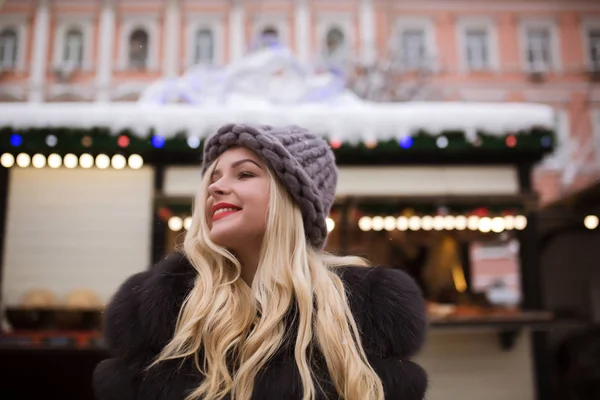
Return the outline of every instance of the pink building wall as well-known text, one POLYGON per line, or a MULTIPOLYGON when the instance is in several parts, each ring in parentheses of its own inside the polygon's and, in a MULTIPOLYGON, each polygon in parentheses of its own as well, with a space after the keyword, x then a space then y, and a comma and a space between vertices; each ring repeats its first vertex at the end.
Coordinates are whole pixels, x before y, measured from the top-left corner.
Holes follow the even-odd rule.
MULTIPOLYGON (((254 37, 260 24, 271 24, 285 31, 284 39, 297 53, 308 48, 308 59, 314 59, 323 43, 322 27, 330 22, 347 24, 352 53, 360 59, 372 47, 377 60, 392 57, 390 44, 405 21, 424 20, 434 53, 435 72, 425 82, 431 93, 425 100, 474 101, 529 101, 546 103, 561 111, 563 120, 559 134, 563 144, 559 156, 540 165, 534 181, 544 204, 588 185, 597 178, 600 158, 600 143, 595 132, 600 132, 600 88, 588 75, 586 26, 600 26, 600 2, 589 0, 498 0, 430 0, 408 1, 374 0, 272 0, 268 1, 236 0, 227 1, 205 0, 79 0, 6 0, 0 9, 0 30, 13 26, 24 29, 25 34, 21 69, 5 69, 0 74, 0 101, 29 101, 35 98, 34 75, 36 41, 36 29, 40 7, 47 7, 48 16, 46 53, 43 59, 42 101, 60 101, 135 100, 144 86, 164 75, 182 73, 188 66, 190 48, 188 28, 197 19, 205 20, 220 32, 218 42, 219 62, 227 63, 237 58, 254 37), (62 20, 69 17, 89 27, 89 65, 62 82, 54 72, 56 35, 62 20), (543 82, 535 82, 525 70, 523 28, 526 21, 547 23, 550 27, 558 68, 548 71, 543 82), (491 35, 494 68, 484 71, 470 72, 464 69, 461 27, 474 21, 486 27, 491 35), (123 30, 140 20, 147 21, 152 30, 149 44, 153 49, 154 66, 145 70, 134 70, 124 67, 121 58, 127 43, 121 39, 123 30), (107 95, 102 96, 99 82, 102 67, 103 14, 108 9, 114 19, 110 27, 114 40, 110 48, 112 63, 107 72, 107 95), (563 182, 563 167, 584 156, 585 160, 573 180, 563 182), (241 38, 242 49, 231 48, 238 34, 241 38), (306 12, 307 20, 297 18, 300 12, 306 12), (175 61, 164 60, 174 54, 175 61), (297 25, 306 23, 306 30, 297 25), (240 14, 243 24, 237 24, 240 14)), ((398 78, 403 82, 410 82, 414 75, 407 72, 398 78)))

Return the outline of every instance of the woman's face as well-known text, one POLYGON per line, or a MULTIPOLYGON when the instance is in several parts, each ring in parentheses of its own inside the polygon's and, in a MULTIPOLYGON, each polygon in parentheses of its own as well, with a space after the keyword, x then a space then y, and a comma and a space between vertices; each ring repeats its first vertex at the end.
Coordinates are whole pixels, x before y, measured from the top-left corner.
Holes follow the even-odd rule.
POLYGON ((226 150, 218 159, 214 170, 210 178, 206 203, 206 218, 210 231, 210 237, 213 242, 232 251, 253 248, 259 250, 266 227, 269 202, 270 180, 266 166, 254 152, 242 147, 226 150))

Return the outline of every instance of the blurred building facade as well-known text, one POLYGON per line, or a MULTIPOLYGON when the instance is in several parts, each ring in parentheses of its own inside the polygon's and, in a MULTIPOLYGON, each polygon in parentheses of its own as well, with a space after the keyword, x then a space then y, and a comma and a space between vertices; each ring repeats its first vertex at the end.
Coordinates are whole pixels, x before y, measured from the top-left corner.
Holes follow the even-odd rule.
POLYGON ((0 101, 34 102, 79 101, 135 101, 144 88, 159 77, 179 75, 195 64, 226 64, 239 59, 254 46, 264 45, 257 38, 275 38, 293 49, 300 60, 309 63, 339 63, 349 68, 356 91, 374 99, 398 101, 429 100, 501 102, 506 101, 543 102, 556 108, 560 144, 555 154, 541 165, 536 176, 536 184, 543 203, 551 202, 574 190, 581 189, 597 178, 600 162, 600 90, 597 84, 600 73, 600 3, 592 0, 529 0, 525 1, 443 0, 401 1, 383 0, 227 0, 5 0, 0 9, 0 101))

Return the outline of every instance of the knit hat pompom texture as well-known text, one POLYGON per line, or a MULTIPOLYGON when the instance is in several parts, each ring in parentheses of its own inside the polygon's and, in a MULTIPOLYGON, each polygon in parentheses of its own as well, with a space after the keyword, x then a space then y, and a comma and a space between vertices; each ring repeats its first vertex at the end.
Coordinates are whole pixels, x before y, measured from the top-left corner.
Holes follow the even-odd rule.
POLYGON ((297 126, 279 127, 226 124, 208 139, 204 147, 202 174, 223 153, 230 148, 240 146, 254 151, 273 171, 301 209, 307 240, 315 248, 322 249, 327 235, 326 220, 334 200, 338 174, 334 155, 327 142, 305 129, 297 126))

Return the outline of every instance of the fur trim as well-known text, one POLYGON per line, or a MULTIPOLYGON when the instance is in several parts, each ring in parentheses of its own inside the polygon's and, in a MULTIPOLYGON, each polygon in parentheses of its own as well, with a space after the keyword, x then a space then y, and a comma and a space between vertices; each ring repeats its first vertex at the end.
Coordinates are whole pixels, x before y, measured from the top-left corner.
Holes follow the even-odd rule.
MULTIPOLYGON (((132 276, 120 287, 107 309, 105 316, 105 338, 112 355, 117 358, 119 369, 111 371, 105 362, 99 365, 94 376, 94 383, 100 400, 112 399, 109 394, 115 392, 106 386, 122 386, 127 391, 136 379, 141 379, 137 393, 145 399, 173 400, 181 398, 183 392, 198 386, 200 378, 190 365, 178 371, 179 362, 166 362, 146 373, 142 370, 153 360, 172 337, 179 310, 185 298, 193 286, 196 273, 184 254, 174 253, 165 258, 150 270, 132 276), (131 376, 127 384, 120 383, 119 379, 103 376, 112 373, 122 377, 131 376)), ((363 345, 373 367, 383 381, 387 399, 422 400, 427 386, 427 375, 419 366, 406 360, 416 353, 423 345, 427 325, 424 301, 420 290, 412 278, 403 272, 383 267, 367 267, 348 266, 335 268, 346 288, 350 306, 360 331, 363 345)), ((301 398, 301 384, 291 348, 282 348, 279 353, 257 378, 253 399, 301 398)), ((335 393, 332 383, 317 377, 326 394, 335 393)))

